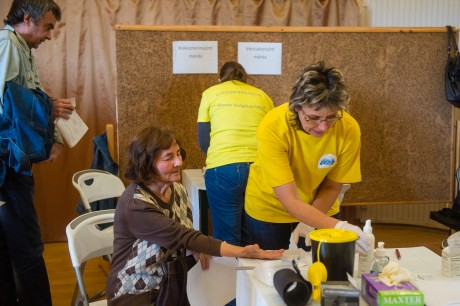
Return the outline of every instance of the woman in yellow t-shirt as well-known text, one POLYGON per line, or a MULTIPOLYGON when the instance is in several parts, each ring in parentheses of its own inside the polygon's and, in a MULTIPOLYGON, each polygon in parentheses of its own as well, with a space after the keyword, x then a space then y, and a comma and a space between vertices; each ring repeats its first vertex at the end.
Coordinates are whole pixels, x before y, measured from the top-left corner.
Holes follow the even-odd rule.
POLYGON ((212 222, 214 237, 236 245, 245 245, 250 243, 247 233, 245 222, 244 204, 245 192, 250 164, 255 160, 257 148, 256 135, 256 129, 259 123, 268 111, 273 109, 273 102, 265 92, 247 83, 247 74, 245 70, 238 62, 227 62, 221 67, 219 77, 220 83, 207 89, 203 93, 198 115, 198 141, 201 149, 206 155, 206 166, 205 181, 212 222))
POLYGON ((355 119, 346 111, 349 100, 349 96, 342 73, 336 67, 325 67, 323 61, 305 68, 293 87, 289 102, 281 105, 268 113, 261 122, 257 130, 258 150, 256 160, 251 166, 246 192, 245 207, 247 224, 251 238, 263 248, 274 249, 284 246, 288 248, 292 229, 296 226, 294 237, 299 236, 308 237, 308 232, 314 228, 341 228, 351 230, 359 234, 357 250, 366 249, 366 237, 358 227, 338 220, 339 206, 337 198, 344 183, 352 183, 361 181, 360 160, 360 128, 355 119))

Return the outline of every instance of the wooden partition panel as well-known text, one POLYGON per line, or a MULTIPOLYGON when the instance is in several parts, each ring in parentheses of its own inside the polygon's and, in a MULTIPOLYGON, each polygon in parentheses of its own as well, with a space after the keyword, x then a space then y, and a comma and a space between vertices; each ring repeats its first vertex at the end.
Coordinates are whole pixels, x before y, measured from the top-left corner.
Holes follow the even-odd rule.
POLYGON ((278 76, 252 76, 250 83, 266 91, 277 105, 287 102, 293 85, 305 66, 323 60, 330 66, 335 66, 343 71, 351 96, 351 113, 360 123, 362 134, 361 156, 363 181, 353 185, 343 203, 358 205, 396 203, 447 203, 452 200, 454 148, 453 108, 445 100, 443 79, 447 37, 445 28, 293 28, 247 27, 174 27, 116 26, 118 122, 120 169, 125 170, 125 151, 133 135, 142 128, 151 124, 172 126, 187 154, 185 168, 202 168, 205 164, 205 156, 201 153, 197 141, 196 119, 202 91, 217 83, 218 74, 172 75, 172 41, 218 41, 218 67, 228 60, 237 60, 237 42, 282 42, 282 74, 278 76))

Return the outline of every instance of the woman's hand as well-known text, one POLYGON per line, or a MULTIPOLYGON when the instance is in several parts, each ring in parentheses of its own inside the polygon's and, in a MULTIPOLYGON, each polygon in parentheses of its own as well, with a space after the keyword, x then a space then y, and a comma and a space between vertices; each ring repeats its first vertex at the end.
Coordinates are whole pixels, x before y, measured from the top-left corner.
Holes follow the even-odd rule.
POLYGON ((275 259, 280 257, 283 255, 284 249, 275 250, 271 250, 267 251, 260 248, 258 244, 254 244, 252 245, 248 245, 242 248, 241 255, 240 257, 250 258, 261 259, 275 259))
POLYGON ((222 241, 220 252, 221 256, 236 257, 240 257, 258 259, 275 259, 280 257, 283 255, 284 249, 274 250, 267 251, 260 248, 258 244, 248 245, 244 247, 236 246, 222 241))
POLYGON ((202 270, 206 270, 209 269, 210 261, 211 256, 203 253, 199 253, 193 252, 193 254, 196 260, 199 260, 201 265, 202 270))

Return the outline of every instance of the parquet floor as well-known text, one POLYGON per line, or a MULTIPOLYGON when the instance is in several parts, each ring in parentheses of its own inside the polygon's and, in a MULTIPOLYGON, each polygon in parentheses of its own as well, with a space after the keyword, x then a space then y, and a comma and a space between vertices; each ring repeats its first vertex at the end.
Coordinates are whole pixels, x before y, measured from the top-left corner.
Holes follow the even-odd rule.
MULTIPOLYGON (((45 245, 45 252, 44 254, 50 281, 52 297, 54 306, 69 306, 75 286, 76 280, 69 254, 66 241, 57 243, 49 243, 45 245)), ((448 231, 418 227, 401 225, 387 225, 373 224, 373 228, 376 241, 384 241, 387 248, 395 248, 421 246, 425 246, 440 255, 441 251, 441 241, 448 236, 448 231)), ((105 280, 107 275, 106 268, 101 260, 97 259, 89 262, 86 267, 85 272, 85 283, 87 284, 90 296, 105 288, 105 280)))
MULTIPOLYGON (((67 306, 71 305, 71 301, 76 284, 76 276, 71 262, 67 244, 66 242, 58 242, 56 243, 49 243, 45 244, 45 249, 44 256, 47 268, 50 284, 53 303, 53 306, 67 306)), ((95 259, 87 262, 84 273, 86 289, 87 289, 90 296, 92 296, 100 291, 105 289, 105 281, 107 276, 106 267, 101 259, 95 259)))
POLYGON ((410 247, 425 246, 440 256, 442 251, 441 241, 449 236, 448 230, 443 230, 421 227, 405 225, 390 225, 378 224, 373 226, 373 232, 377 243, 379 241, 385 242, 385 248, 395 248, 410 247))

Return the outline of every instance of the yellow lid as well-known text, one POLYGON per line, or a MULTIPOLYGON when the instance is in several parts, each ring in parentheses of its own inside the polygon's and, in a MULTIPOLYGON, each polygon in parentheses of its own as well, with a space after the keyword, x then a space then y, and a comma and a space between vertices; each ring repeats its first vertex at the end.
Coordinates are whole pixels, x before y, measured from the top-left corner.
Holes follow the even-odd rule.
POLYGON ((309 235, 311 240, 322 241, 328 243, 340 243, 356 241, 358 239, 358 235, 354 232, 348 230, 338 229, 319 229, 317 230, 311 231, 309 235))

